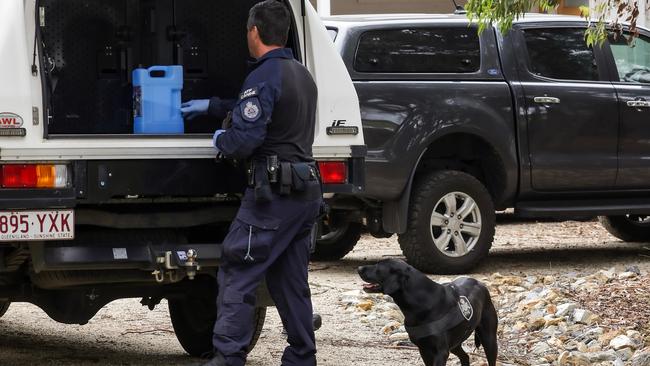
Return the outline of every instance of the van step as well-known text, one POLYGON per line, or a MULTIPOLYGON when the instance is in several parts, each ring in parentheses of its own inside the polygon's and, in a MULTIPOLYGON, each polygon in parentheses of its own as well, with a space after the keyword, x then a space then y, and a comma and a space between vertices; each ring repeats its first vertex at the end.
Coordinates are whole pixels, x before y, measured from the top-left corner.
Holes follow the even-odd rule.
POLYGON ((607 216, 631 214, 650 214, 650 198, 619 198, 617 199, 569 200, 529 201, 523 201, 515 205, 515 213, 522 217, 552 217, 575 216, 595 216, 600 215, 607 216))

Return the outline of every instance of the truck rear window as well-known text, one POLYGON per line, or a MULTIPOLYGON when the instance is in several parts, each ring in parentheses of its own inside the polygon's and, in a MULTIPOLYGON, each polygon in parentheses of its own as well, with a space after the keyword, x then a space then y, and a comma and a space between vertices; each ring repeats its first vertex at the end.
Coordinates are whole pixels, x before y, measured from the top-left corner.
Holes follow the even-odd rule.
POLYGON ((470 73, 480 71, 480 45, 477 29, 464 26, 449 28, 410 28, 368 31, 362 34, 359 41, 354 66, 355 70, 359 72, 378 73, 470 73))

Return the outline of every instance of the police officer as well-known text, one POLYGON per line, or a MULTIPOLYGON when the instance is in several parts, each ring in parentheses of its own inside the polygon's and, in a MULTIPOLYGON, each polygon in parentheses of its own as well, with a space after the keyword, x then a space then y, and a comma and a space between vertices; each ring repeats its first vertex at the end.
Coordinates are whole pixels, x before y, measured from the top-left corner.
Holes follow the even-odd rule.
POLYGON ((244 194, 239 211, 223 243, 224 257, 218 275, 219 292, 217 302, 217 319, 214 330, 215 357, 205 365, 240 366, 245 364, 248 347, 254 332, 255 293, 260 282, 265 279, 288 335, 288 344, 282 358, 282 365, 315 366, 315 339, 312 321, 312 307, 307 277, 311 231, 321 208, 322 196, 317 170, 312 156, 317 96, 316 85, 306 68, 294 59, 292 50, 284 48, 287 41, 291 18, 289 10, 278 0, 267 0, 255 5, 249 12, 247 39, 250 53, 256 60, 237 101, 215 99, 191 101, 182 105, 183 115, 188 119, 200 114, 222 116, 232 107, 232 120, 230 128, 216 131, 213 139, 215 148, 223 155, 249 161, 249 187, 244 194))

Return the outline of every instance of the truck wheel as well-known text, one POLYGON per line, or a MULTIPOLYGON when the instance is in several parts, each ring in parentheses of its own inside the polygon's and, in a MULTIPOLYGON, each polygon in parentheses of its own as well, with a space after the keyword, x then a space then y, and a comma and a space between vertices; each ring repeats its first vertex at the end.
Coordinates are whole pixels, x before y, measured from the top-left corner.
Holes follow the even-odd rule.
POLYGON ((9 308, 10 304, 10 302, 6 302, 2 301, 4 302, 0 302, 0 318, 5 315, 5 314, 9 308))
POLYGON ((621 216, 599 216, 598 219, 602 226, 612 235, 626 242, 646 242, 650 241, 650 216, 646 215, 625 215, 621 216))
MULTIPOLYGON (((10 301, 0 301, 0 318, 5 315, 10 305, 10 301)), ((7 285, 10 283, 9 279, 5 276, 1 276, 0 279, 0 287, 7 285)))
POLYGON ((472 176, 458 171, 438 171, 430 174, 417 181, 411 198, 407 231, 398 237, 401 248, 409 263, 423 272, 446 274, 465 273, 476 266, 487 255, 492 244, 495 231, 495 211, 491 196, 481 182, 472 176))
MULTIPOLYGON (((216 306, 216 298, 188 296, 183 298, 173 298, 168 300, 170 316, 177 339, 185 351, 190 355, 194 357, 211 357, 213 352, 213 346, 212 342, 213 334, 213 328, 217 317, 216 306)), ((254 348, 261 334, 266 316, 266 307, 258 307, 255 311, 255 331, 248 349, 249 353, 254 348)))
POLYGON ((317 261, 329 261, 341 259, 351 251, 355 246, 360 238, 363 224, 354 222, 346 222, 342 221, 330 221, 330 224, 323 224, 321 229, 322 233, 320 237, 316 242, 315 252, 311 255, 311 259, 317 261))

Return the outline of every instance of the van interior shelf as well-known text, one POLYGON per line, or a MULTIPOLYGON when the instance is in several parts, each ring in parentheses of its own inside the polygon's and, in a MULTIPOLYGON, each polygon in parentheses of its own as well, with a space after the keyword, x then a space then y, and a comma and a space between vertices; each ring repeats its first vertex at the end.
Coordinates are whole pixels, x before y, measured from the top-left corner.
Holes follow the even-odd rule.
MULTIPOLYGON (((159 65, 183 65, 183 101, 218 96, 222 98, 235 98, 247 74, 248 50, 246 40, 246 22, 249 10, 258 0, 40 0, 41 70, 47 70, 44 79, 49 118, 46 133, 48 137, 60 135, 104 136, 133 134, 133 88, 132 73, 134 69, 159 65)), ((185 122, 185 133, 192 137, 214 132, 222 122, 205 116, 185 122)))

